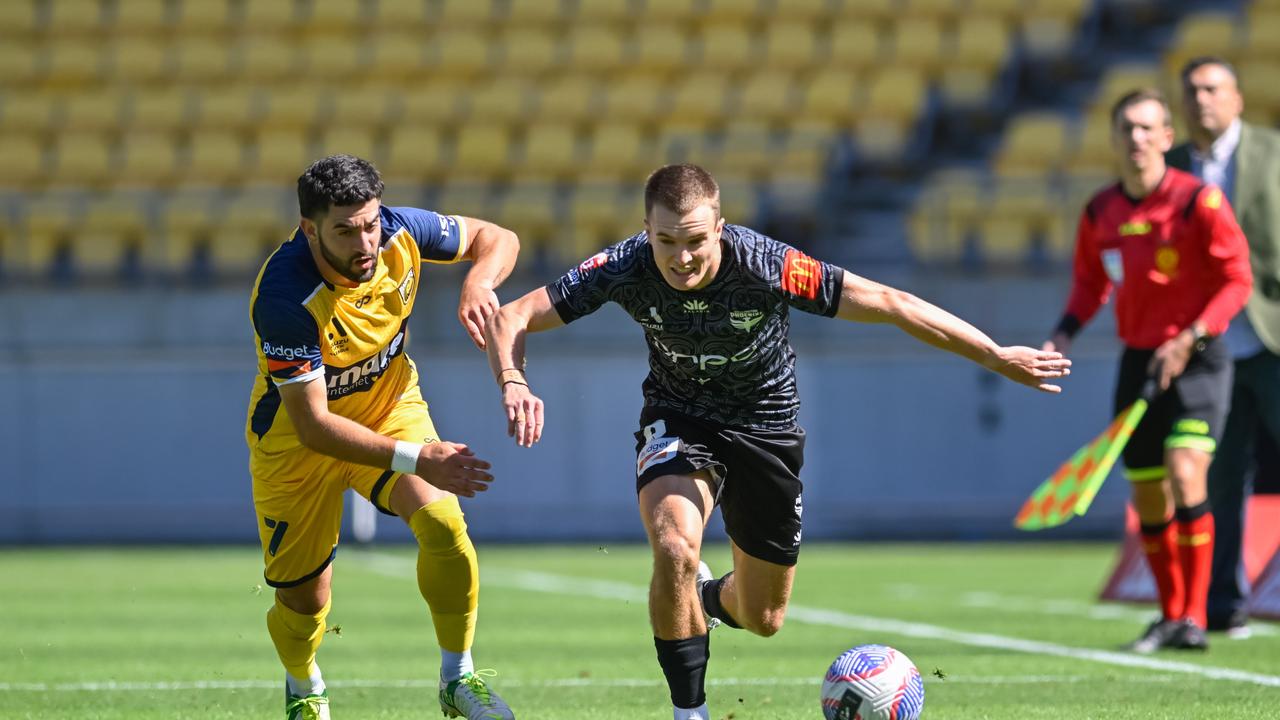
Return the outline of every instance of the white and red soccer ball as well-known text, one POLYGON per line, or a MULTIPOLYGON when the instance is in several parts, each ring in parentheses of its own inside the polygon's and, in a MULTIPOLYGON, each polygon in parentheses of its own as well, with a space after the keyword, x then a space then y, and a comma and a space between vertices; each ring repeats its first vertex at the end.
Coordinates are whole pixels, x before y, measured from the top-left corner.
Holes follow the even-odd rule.
POLYGON ((924 690, 922 678, 914 663, 904 654, 889 646, 869 644, 855 647, 843 653, 832 663, 824 679, 821 698, 824 717, 828 720, 918 720, 924 705, 924 690))

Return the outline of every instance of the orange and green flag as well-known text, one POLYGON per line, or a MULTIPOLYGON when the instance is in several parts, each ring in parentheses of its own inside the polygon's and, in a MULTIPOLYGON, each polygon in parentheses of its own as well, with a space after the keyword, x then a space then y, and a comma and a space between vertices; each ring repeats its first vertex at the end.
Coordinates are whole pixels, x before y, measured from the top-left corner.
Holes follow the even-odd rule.
POLYGON ((1024 504, 1014 520, 1014 526, 1022 530, 1033 531, 1062 525, 1074 517, 1085 513, 1150 404, 1146 398, 1140 398, 1119 414, 1102 434, 1080 449, 1049 478, 1041 484, 1024 504))

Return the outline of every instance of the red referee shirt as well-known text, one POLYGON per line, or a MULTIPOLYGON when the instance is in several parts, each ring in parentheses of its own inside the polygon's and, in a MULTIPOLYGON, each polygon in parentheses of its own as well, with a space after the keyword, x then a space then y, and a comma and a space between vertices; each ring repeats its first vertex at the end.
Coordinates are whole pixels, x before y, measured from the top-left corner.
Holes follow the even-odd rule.
POLYGON ((1223 333, 1232 317, 1244 306, 1253 284, 1247 242, 1222 191, 1189 174, 1169 167, 1157 188, 1141 201, 1128 197, 1118 183, 1099 192, 1087 204, 1079 223, 1075 253, 1073 285, 1065 312, 1081 325, 1087 324, 1115 287, 1118 334, 1128 347, 1152 350, 1198 320, 1212 336, 1223 333))

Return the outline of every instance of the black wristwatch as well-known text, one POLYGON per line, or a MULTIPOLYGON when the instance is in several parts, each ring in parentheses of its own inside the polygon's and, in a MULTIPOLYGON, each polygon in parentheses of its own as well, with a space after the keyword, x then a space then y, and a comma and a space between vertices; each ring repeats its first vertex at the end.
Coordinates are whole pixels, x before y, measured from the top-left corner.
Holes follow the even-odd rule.
POLYGON ((1193 334, 1193 352, 1202 352, 1207 346, 1214 336, 1206 332, 1201 331, 1198 325, 1194 323, 1190 327, 1193 334))

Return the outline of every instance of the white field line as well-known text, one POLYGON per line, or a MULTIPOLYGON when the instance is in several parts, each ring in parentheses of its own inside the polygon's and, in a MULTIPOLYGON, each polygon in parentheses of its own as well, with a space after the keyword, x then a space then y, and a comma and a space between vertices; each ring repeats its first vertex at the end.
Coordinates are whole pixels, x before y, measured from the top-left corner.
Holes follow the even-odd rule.
MULTIPOLYGON (((280 681, 236 680, 231 681, 91 682, 63 683, 0 683, 0 691, 69 692, 235 690, 279 690, 280 681)), ((507 678, 500 681, 503 688, 540 688, 573 687, 613 688, 666 686, 663 680, 652 678, 559 678, 523 681, 507 678)), ((945 683, 988 685, 1035 684, 1064 684, 1083 683, 1100 680, 1097 676, 1073 675, 1013 676, 971 676, 947 675, 945 683)), ((416 679, 404 680, 380 679, 376 680, 336 680, 325 683, 331 688, 413 689, 437 689, 436 680, 416 679)), ((819 678, 772 678, 707 678, 707 684, 714 686, 819 686, 819 678)), ((1152 675, 1137 679, 1126 679, 1126 682, 1171 683, 1180 679, 1174 675, 1152 675)))
MULTIPOLYGON (((1130 620, 1143 623, 1149 622, 1154 616, 1154 606, 1145 606, 1116 603, 1092 603, 1075 600, 1026 597, 975 591, 960 594, 954 602, 968 607, 993 609, 1003 612, 1079 617, 1085 617, 1096 620, 1130 620)), ((905 584, 891 586, 891 591, 899 597, 908 598, 920 597, 932 591, 922 586, 905 584)), ((1252 619, 1249 626, 1256 637, 1280 637, 1280 631, 1272 624, 1252 619)))
MULTIPOLYGON (((792 604, 787 617, 795 621, 874 633, 884 633, 908 637, 952 642, 964 645, 1082 660, 1103 664, 1193 675, 1218 680, 1226 680, 1280 688, 1280 677, 1235 669, 1168 660, 1119 652, 1070 646, 991 634, 966 632, 928 624, 853 614, 792 604)), ((643 602, 647 599, 647 588, 636 585, 512 569, 495 568, 489 564, 482 572, 482 582, 490 585, 573 596, 585 596, 643 602)), ((361 567, 380 574, 402 577, 413 573, 414 562, 409 559, 371 553, 365 556, 361 567)))

